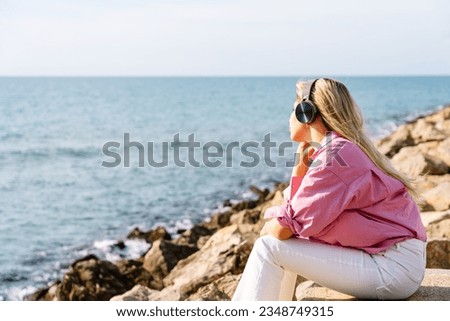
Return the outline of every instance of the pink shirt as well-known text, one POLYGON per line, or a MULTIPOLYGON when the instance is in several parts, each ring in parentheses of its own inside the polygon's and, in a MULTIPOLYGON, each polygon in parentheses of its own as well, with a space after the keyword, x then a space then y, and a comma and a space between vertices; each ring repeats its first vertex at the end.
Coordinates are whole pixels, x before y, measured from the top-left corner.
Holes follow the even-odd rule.
POLYGON ((402 182, 382 172, 365 154, 358 146, 333 132, 322 139, 321 146, 312 156, 313 161, 308 171, 304 177, 292 177, 290 186, 285 192, 285 204, 269 208, 265 213, 265 217, 277 217, 280 224, 284 227, 291 229, 295 237, 335 245, 360 249, 370 254, 382 252, 396 243, 409 238, 415 238, 426 241, 426 234, 417 206, 410 196, 402 182))

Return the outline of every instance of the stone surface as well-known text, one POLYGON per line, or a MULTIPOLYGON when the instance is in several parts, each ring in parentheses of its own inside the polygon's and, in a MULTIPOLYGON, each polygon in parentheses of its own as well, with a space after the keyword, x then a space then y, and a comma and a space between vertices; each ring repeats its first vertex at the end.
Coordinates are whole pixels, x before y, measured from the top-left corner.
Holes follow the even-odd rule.
POLYGON ((153 243, 154 241, 163 239, 164 240, 171 240, 171 236, 164 227, 160 226, 146 232, 143 232, 138 228, 133 229, 128 235, 127 238, 132 239, 142 239, 149 243, 153 243))
POLYGON ((172 243, 180 245, 189 245, 194 246, 200 249, 206 242, 213 233, 212 230, 204 226, 197 225, 182 233, 179 238, 178 238, 172 243))
POLYGON ((410 177, 416 177, 421 174, 436 175, 441 175, 449 173, 449 168, 447 164, 437 158, 421 152, 420 149, 415 146, 403 147, 397 154, 392 157, 392 163, 396 169, 397 169, 410 177))
POLYGON ((141 285, 135 285, 132 289, 120 295, 112 297, 110 301, 148 301, 149 297, 154 293, 156 293, 160 291, 153 290, 141 285))
POLYGON ((99 260, 91 256, 86 259, 79 260, 74 263, 69 271, 64 276, 56 292, 56 297, 60 300, 81 300, 85 301, 90 300, 108 300, 112 297, 128 290, 133 286, 132 282, 127 278, 121 274, 117 266, 108 261, 99 260))
POLYGON ((198 250, 196 247, 183 245, 178 245, 168 241, 162 240, 156 240, 153 244, 151 249, 146 254, 144 259, 143 268, 149 272, 153 278, 153 288, 160 289, 164 287, 162 281, 176 265, 180 260, 189 256, 198 250))
POLYGON ((427 268, 450 269, 450 239, 446 238, 437 238, 428 240, 427 245, 427 268))
POLYGON ((415 301, 450 301, 450 270, 434 269, 427 269, 425 275, 424 279, 418 291, 406 300, 415 301))
POLYGON ((423 193, 423 196, 427 204, 429 204, 436 211, 444 211, 450 208, 450 182, 445 182, 423 193))
MULTIPOLYGON (((406 300, 415 301, 446 301, 450 300, 450 270, 434 269, 427 269, 421 286, 418 291, 406 300)), ((337 300, 342 301, 350 301, 357 300, 355 297, 335 291, 325 287, 323 287, 311 281, 307 281, 300 284, 296 289, 296 298, 300 301, 333 301, 337 300)))
POLYGON ((210 283, 218 279, 229 272, 233 274, 238 274, 242 272, 251 249, 251 244, 245 240, 243 230, 244 226, 231 225, 220 230, 213 235, 202 248, 200 251, 179 262, 176 266, 164 280, 165 286, 173 286, 180 289, 183 295, 189 296, 201 287, 210 283))
POLYGON ((430 239, 441 238, 449 239, 450 237, 450 219, 446 219, 429 225, 426 230, 427 231, 427 235, 430 239))
POLYGON ((429 225, 438 223, 442 221, 450 218, 450 210, 446 210, 448 211, 443 211, 439 212, 435 211, 429 212, 422 212, 421 214, 421 218, 422 222, 427 229, 429 225))
POLYGON ((389 157, 391 157, 398 152, 401 148, 414 145, 414 141, 411 135, 410 130, 408 125, 401 125, 395 132, 379 141, 377 144, 377 146, 381 153, 389 157))

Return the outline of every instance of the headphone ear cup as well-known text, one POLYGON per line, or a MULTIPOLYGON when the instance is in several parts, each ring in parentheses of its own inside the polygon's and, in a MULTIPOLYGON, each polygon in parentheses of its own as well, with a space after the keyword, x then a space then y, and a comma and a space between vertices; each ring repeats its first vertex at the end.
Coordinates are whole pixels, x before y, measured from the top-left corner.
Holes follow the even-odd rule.
POLYGON ((295 114, 298 121, 305 124, 308 124, 312 122, 316 119, 317 115, 317 109, 315 105, 312 102, 308 101, 301 101, 297 106, 295 110, 295 114))

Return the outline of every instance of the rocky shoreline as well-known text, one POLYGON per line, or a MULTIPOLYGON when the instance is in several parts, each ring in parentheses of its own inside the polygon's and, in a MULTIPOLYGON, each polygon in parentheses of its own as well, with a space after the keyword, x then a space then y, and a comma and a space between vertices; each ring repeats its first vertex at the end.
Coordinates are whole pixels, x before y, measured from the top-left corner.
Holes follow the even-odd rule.
MULTIPOLYGON (((152 246, 145 255, 135 260, 122 260, 112 263, 90 255, 73 262, 66 274, 52 285, 27 296, 26 300, 230 300, 239 280, 254 242, 258 236, 263 223, 262 216, 268 207, 282 203, 282 191, 289 183, 278 183, 272 191, 251 187, 252 191, 258 196, 256 200, 247 200, 234 204, 224 203, 226 210, 215 214, 207 221, 200 223, 182 233, 175 240, 162 226, 146 232, 134 229, 127 237, 145 240, 152 246)), ((433 114, 420 117, 399 127, 395 132, 376 143, 378 148, 389 157, 397 168, 413 177, 419 176, 417 182, 423 196, 423 201, 420 205, 422 218, 428 234, 427 257, 427 273, 421 288, 409 300, 450 300, 450 192, 450 105, 448 105, 433 114)), ((299 277, 295 300, 353 300, 353 298, 331 290, 299 277)), ((117 246, 126 246, 120 241, 117 246)))

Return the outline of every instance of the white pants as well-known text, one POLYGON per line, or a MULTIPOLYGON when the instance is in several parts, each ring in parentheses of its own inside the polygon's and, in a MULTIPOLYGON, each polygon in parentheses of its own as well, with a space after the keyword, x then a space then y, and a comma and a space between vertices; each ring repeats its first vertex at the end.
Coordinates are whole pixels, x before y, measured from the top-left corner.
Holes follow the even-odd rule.
POLYGON ((415 239, 410 239, 396 244, 386 251, 375 255, 371 255, 361 250, 347 248, 308 241, 294 238, 282 241, 267 235, 258 239, 255 243, 242 276, 232 300, 292 300, 294 291, 297 274, 328 288, 363 299, 397 300, 406 298, 413 294, 419 287, 423 279, 426 262, 426 242, 415 239))

